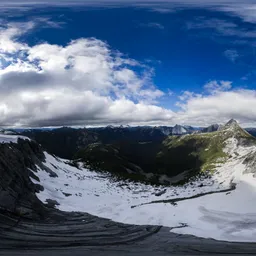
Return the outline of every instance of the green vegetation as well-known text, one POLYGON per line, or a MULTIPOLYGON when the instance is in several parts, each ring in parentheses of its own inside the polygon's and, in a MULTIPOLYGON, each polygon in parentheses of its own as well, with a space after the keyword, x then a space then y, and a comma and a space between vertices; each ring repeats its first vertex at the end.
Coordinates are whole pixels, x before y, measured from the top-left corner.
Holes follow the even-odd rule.
POLYGON ((198 133, 180 136, 169 136, 163 142, 157 141, 132 141, 124 140, 109 144, 97 143, 91 144, 77 153, 76 157, 81 159, 86 165, 95 170, 100 170, 112 172, 118 177, 135 180, 145 181, 153 183, 159 183, 162 175, 169 177, 179 177, 177 182, 175 178, 177 184, 183 184, 193 177, 197 177, 201 175, 208 175, 215 171, 217 165, 228 161, 229 155, 223 151, 226 145, 226 140, 235 137, 240 144, 247 143, 255 143, 255 138, 239 127, 235 120, 227 124, 219 131, 208 133, 198 133))
POLYGON ((170 170, 176 167, 179 172, 183 171, 190 170, 192 175, 199 172, 213 172, 218 164, 224 163, 228 159, 229 155, 223 151, 226 145, 226 140, 233 137, 237 139, 239 144, 244 144, 255 143, 256 139, 244 130, 233 120, 232 120, 224 126, 221 130, 209 133, 199 133, 181 136, 182 137, 174 136, 168 137, 163 143, 163 149, 158 154, 158 161, 160 166, 164 164, 164 168, 160 169, 160 173, 166 166, 170 170))
POLYGON ((160 167, 163 162, 165 167, 169 168, 169 170, 176 168, 179 173, 184 171, 191 170, 191 176, 199 172, 210 172, 214 171, 216 164, 227 160, 227 154, 223 150, 225 146, 225 139, 222 132, 214 132, 212 133, 185 135, 181 137, 170 137, 166 139, 163 143, 163 147, 162 151, 158 155, 158 160, 160 167))
MULTIPOLYGON (((208 177, 211 173, 215 171, 217 165, 221 164, 226 162, 230 156, 223 151, 226 145, 226 140, 230 138, 236 138, 240 146, 243 145, 255 144, 256 139, 240 127, 235 120, 231 120, 218 131, 207 133, 197 133, 180 136, 163 136, 158 130, 146 128, 135 129, 101 128, 90 131, 83 129, 71 130, 73 129, 60 129, 56 131, 59 136, 54 137, 54 141, 49 140, 45 145, 55 145, 62 149, 57 153, 64 153, 75 159, 84 162, 85 167, 100 171, 107 171, 119 179, 127 179, 157 184, 158 183, 168 183, 182 184, 195 178, 203 176, 208 177)), ((45 136, 37 135, 42 141, 45 136)), ((47 133, 54 134, 54 132, 48 132, 47 133)), ((74 166, 77 160, 74 160, 74 166)))
POLYGON ((127 179, 136 180, 142 180, 146 178, 141 174, 142 172, 141 168, 132 162, 121 153, 119 148, 116 146, 108 144, 107 145, 100 143, 96 143, 90 145, 84 149, 80 150, 76 155, 77 159, 82 160, 87 168, 98 171, 107 171, 111 173, 116 175, 117 178, 120 177, 127 179))

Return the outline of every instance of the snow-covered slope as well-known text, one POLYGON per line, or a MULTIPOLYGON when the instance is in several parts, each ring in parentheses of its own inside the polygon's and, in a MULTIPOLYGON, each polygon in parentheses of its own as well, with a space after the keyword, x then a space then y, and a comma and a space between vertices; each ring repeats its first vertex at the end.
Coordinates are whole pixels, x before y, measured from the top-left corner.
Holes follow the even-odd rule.
POLYGON ((35 173, 30 178, 34 184, 39 184, 43 186, 43 192, 41 186, 34 186, 41 189, 33 190, 40 191, 36 195, 44 204, 50 199, 57 201, 56 207, 65 211, 83 211, 95 215, 111 219, 115 221, 132 224, 144 224, 161 225, 170 227, 170 231, 182 234, 190 234, 202 237, 212 238, 220 240, 250 242, 256 242, 256 180, 255 176, 256 156, 256 144, 254 139, 232 120, 220 131, 212 134, 212 136, 222 136, 225 141, 224 151, 228 156, 225 161, 217 161, 214 171, 211 176, 196 179, 183 186, 155 186, 125 181, 116 181, 107 173, 99 173, 83 168, 81 163, 79 168, 72 166, 69 161, 57 158, 44 152, 44 158, 42 153, 35 142, 31 146, 32 154, 26 153, 27 145, 26 141, 23 147, 11 149, 18 144, 7 144, 19 140, 17 136, 0 135, 0 140, 3 144, 3 153, 10 146, 10 152, 18 153, 17 163, 23 167, 22 159, 26 156, 26 161, 28 165, 16 170, 17 165, 13 164, 15 172, 24 172, 26 167, 35 173), (21 151, 24 147, 25 155, 21 151))
MULTIPOLYGON (((225 150, 230 156, 228 161, 216 167, 216 172, 209 178, 191 182, 185 186, 175 187, 154 186, 128 182, 114 181, 109 174, 96 173, 82 168, 78 169, 69 165, 67 161, 56 158, 46 153, 46 165, 59 176, 52 179, 49 174, 38 167, 37 175, 44 190, 36 195, 44 202, 48 199, 56 200, 59 204, 57 208, 67 211, 82 211, 124 223, 162 225, 170 227, 170 231, 183 234, 190 234, 202 237, 208 237, 220 240, 256 242, 256 179, 254 175, 254 169, 247 164, 245 160, 251 153, 256 154, 256 145, 245 146, 239 145, 237 138, 228 138, 225 150)), ((33 183, 39 183, 35 179, 33 183)))
POLYGON ((29 140, 31 140, 28 137, 16 135, 12 135, 0 134, 0 143, 8 143, 12 142, 13 143, 17 143, 18 139, 29 140))
MULTIPOLYGON (((14 170, 23 173, 25 167, 34 172, 30 178, 34 183, 42 186, 35 186, 38 198, 45 203, 50 199, 55 200, 59 209, 66 211, 83 211, 95 215, 111 219, 115 221, 132 224, 144 224, 161 225, 170 227, 170 231, 182 234, 190 234, 198 236, 230 241, 256 242, 256 180, 255 176, 256 156, 256 143, 233 121, 227 124, 222 130, 214 134, 226 138, 224 151, 229 157, 224 161, 217 162, 213 174, 206 178, 198 178, 183 186, 155 186, 125 181, 116 181, 107 173, 99 173, 83 168, 81 163, 79 168, 72 166, 69 161, 57 158, 44 152, 44 156, 34 141, 31 145, 31 153, 25 152, 28 148, 26 142, 23 147, 11 149, 17 144, 10 144, 10 152, 18 153, 17 164, 20 164, 20 169, 14 169, 18 167, 13 162, 14 170), (27 163, 29 167, 23 166, 22 159, 27 163), (24 155, 20 152, 24 148, 24 155)), ((19 136, 0 135, 0 140, 4 149, 8 148, 7 143, 17 142, 18 138, 27 139, 19 136)))

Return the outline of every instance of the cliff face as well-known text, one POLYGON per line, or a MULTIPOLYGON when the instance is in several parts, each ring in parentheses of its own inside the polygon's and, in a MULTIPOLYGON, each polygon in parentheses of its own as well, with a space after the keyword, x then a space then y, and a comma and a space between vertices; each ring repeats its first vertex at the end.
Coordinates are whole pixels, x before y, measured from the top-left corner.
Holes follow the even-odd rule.
POLYGON ((0 146, 0 208, 1 212, 8 212, 20 216, 32 218, 43 218, 45 207, 36 196, 34 193, 44 189, 40 185, 36 185, 32 183, 29 177, 33 177, 34 179, 38 179, 35 174, 36 170, 36 165, 43 166, 42 162, 44 161, 44 154, 40 147, 36 142, 26 139, 22 139, 18 138, 17 143, 12 142, 8 143, 1 143, 0 146))

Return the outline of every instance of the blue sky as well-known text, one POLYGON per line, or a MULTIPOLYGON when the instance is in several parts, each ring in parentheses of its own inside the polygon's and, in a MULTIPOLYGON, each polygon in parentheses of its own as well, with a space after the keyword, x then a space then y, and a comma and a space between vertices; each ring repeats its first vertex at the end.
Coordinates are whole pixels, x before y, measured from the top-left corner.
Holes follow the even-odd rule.
MULTIPOLYGON (((248 78, 246 83, 248 87, 253 87, 255 78, 252 68, 254 57, 254 47, 247 44, 252 38, 246 39, 247 43, 240 45, 233 42, 242 38, 236 35, 221 34, 214 28, 203 27, 207 21, 216 19, 223 23, 228 22, 238 25, 237 30, 250 29, 250 24, 241 22, 240 18, 230 16, 213 10, 188 9, 167 13, 154 12, 143 8, 95 8, 82 7, 78 8, 63 8, 39 9, 37 14, 32 10, 32 15, 43 17, 52 17, 53 21, 63 22, 62 29, 47 28, 28 35, 27 40, 32 45, 41 41, 46 41, 53 44, 65 45, 72 39, 84 37, 94 37, 108 43, 113 50, 117 50, 155 69, 154 81, 160 89, 166 91, 170 90, 177 94, 184 90, 200 91, 205 83, 211 80, 231 80, 239 86, 244 85, 244 78, 248 78), (192 28, 197 26, 201 24, 202 28, 192 28), (233 60, 231 56, 235 55, 233 60)), ((26 13, 25 19, 29 20, 31 13, 26 13)), ((173 106, 173 102, 169 101, 166 106, 173 106)), ((250 30, 254 31, 253 25, 250 30)))
POLYGON ((8 1, 1 12, 2 20, 0 50, 1 57, 0 86, 4 100, 0 108, 2 116, 1 125, 16 126, 92 125, 119 124, 130 124, 171 125, 178 123, 196 125, 206 125, 217 122, 223 122, 230 118, 237 118, 244 126, 256 126, 256 110, 255 60, 256 32, 255 28, 256 16, 256 5, 251 1, 185 1, 181 2, 167 1, 162 3, 151 1, 132 2, 118 1, 94 1, 92 5, 89 1, 43 1, 45 5, 19 1, 8 1), (14 104, 14 98, 19 99, 19 111, 14 104), (77 100, 83 93, 85 98, 77 100), (46 60, 48 50, 51 54, 46 60), (90 102, 90 106, 82 102, 90 102), (67 95, 75 96, 68 99, 67 95), (68 105, 73 101, 72 108, 68 105), (81 43, 83 39, 89 42, 81 43), (68 82, 67 77, 72 79, 68 82))

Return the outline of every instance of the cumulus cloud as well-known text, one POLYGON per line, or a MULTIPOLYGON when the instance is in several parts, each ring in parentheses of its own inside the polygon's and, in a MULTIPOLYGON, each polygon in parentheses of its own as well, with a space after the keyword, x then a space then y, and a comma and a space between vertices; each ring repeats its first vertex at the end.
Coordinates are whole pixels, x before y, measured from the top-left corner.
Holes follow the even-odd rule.
POLYGON ((198 126, 199 125, 203 126, 215 123, 223 123, 232 118, 237 119, 244 126, 255 126, 256 117, 256 113, 255 109, 256 105, 256 90, 240 89, 232 89, 232 82, 228 81, 217 81, 210 81, 204 85, 204 90, 199 94, 189 91, 183 92, 177 105, 181 107, 181 110, 177 112, 176 120, 179 123, 194 125, 198 126))
POLYGON ((202 95, 202 97, 192 97, 188 99, 184 105, 184 111, 180 112, 178 117, 179 121, 196 125, 202 125, 214 123, 223 123, 227 120, 233 118, 239 120, 242 124, 247 125, 255 125, 256 115, 255 107, 256 107, 256 90, 236 90, 234 91, 218 91, 217 93, 210 95, 202 95))
POLYGON ((209 82, 204 85, 204 89, 210 93, 211 94, 215 94, 222 91, 226 91, 230 89, 231 89, 232 85, 232 82, 230 81, 218 81, 214 80, 209 82))
POLYGON ((171 125, 177 123, 203 126, 218 122, 224 122, 230 118, 235 118, 244 124, 253 125, 256 120, 256 90, 233 89, 231 81, 210 81, 205 84, 201 93, 188 91, 183 92, 177 103, 179 110, 175 112, 170 109, 166 109, 157 105, 164 93, 155 86, 152 79, 154 71, 145 65, 134 60, 123 56, 120 52, 114 51, 105 42, 92 38, 84 38, 73 40, 67 45, 54 45, 46 42, 31 46, 19 40, 20 36, 30 31, 37 26, 37 22, 7 24, 0 28, 0 84, 0 126, 51 126, 74 125, 99 125, 128 123, 133 124, 171 125))
POLYGON ((24 45, 16 41, 15 38, 30 30, 34 28, 34 24, 33 22, 29 22, 27 23, 11 23, 6 26, 0 27, 0 52, 1 54, 14 53, 18 52, 20 50, 24 50, 26 49, 26 45, 24 45))
POLYGON ((171 110, 166 110, 154 104, 165 94, 157 88, 152 81, 153 70, 131 59, 123 57, 121 53, 111 50, 106 43, 94 38, 83 38, 71 41, 67 46, 55 45, 44 43, 32 46, 19 42, 19 36, 35 27, 36 23, 25 23, 9 24, 1 28, 0 47, 1 60, 0 73, 0 125, 41 126, 68 125, 101 124, 131 122, 170 121, 174 114, 171 110))

